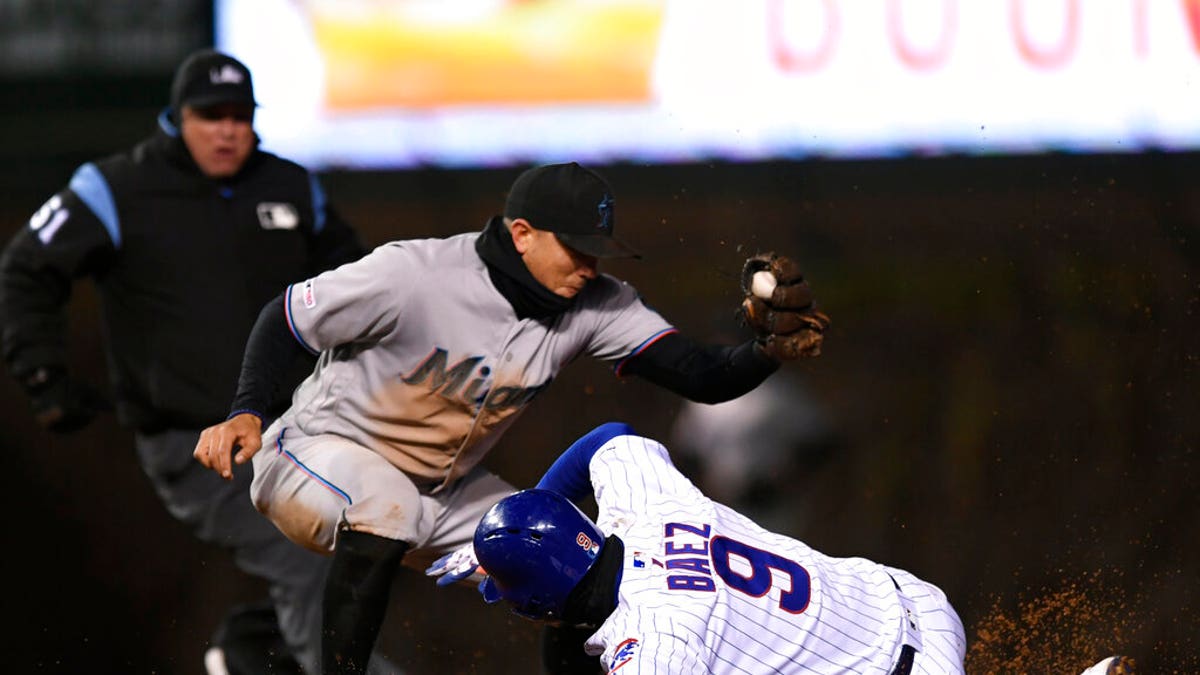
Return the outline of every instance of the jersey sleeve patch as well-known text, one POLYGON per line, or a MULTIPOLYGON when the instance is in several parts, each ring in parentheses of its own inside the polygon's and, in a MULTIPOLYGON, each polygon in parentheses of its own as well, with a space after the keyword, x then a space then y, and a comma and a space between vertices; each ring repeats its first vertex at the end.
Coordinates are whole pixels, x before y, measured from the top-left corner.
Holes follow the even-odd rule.
POLYGON ((314 279, 310 278, 305 281, 303 287, 302 298, 304 305, 307 309, 312 309, 316 307, 317 303, 315 292, 315 284, 314 279))
MULTIPOLYGON (((290 332, 297 341, 304 349, 313 354, 318 354, 319 350, 313 348, 303 337, 300 333, 293 316, 292 307, 292 296, 298 284, 294 284, 287 287, 284 309, 288 327, 290 332)), ((311 296, 313 305, 309 305, 309 291, 313 285, 313 279, 308 279, 303 286, 303 297, 306 307, 311 308, 315 307, 315 294, 311 296)))
POLYGON ((618 644, 608 665, 607 673, 613 673, 631 661, 636 654, 640 642, 635 638, 627 638, 618 644))

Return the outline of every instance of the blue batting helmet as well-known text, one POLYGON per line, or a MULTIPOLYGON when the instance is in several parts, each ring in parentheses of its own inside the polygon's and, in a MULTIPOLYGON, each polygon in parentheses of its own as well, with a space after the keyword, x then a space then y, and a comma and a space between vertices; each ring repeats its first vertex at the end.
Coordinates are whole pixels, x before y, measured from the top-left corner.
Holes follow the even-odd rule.
POLYGON ((604 535, 593 522, 568 499, 550 490, 530 489, 506 497, 491 508, 478 525, 474 537, 474 550, 480 564, 489 576, 479 588, 487 602, 492 603, 502 599, 511 604, 514 612, 527 618, 539 620, 560 618, 568 596, 597 559, 604 542, 604 535))

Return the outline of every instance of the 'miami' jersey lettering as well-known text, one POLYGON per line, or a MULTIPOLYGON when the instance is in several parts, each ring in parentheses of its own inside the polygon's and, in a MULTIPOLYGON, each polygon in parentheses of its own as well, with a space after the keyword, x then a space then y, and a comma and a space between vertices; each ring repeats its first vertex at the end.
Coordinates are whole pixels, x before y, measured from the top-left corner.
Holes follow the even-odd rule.
POLYGON ((456 398, 474 405, 484 404, 488 411, 522 407, 531 401, 536 395, 549 386, 551 380, 527 387, 513 386, 502 387, 492 392, 489 384, 491 369, 487 366, 479 366, 485 357, 479 356, 464 358, 448 369, 448 351, 439 347, 433 349, 427 357, 411 372, 401 378, 406 384, 413 385, 427 384, 431 390, 448 399, 456 398))
MULTIPOLYGON (((430 382, 430 388, 446 398, 454 398, 472 375, 476 367, 485 357, 481 356, 468 357, 460 361, 447 371, 446 367, 448 360, 447 350, 436 347, 412 372, 401 377, 406 384, 415 385, 430 382)), ((484 366, 479 369, 479 376, 466 390, 466 400, 476 404, 474 397, 486 395, 486 388, 481 394, 477 394, 490 373, 490 367, 484 366)))

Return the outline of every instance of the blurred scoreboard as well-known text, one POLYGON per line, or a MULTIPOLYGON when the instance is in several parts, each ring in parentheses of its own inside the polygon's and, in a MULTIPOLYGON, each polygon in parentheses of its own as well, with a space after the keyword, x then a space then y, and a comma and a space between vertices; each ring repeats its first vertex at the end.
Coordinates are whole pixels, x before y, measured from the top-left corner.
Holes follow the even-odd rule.
POLYGON ((316 167, 498 166, 538 161, 651 162, 1032 153, 1185 150, 1200 146, 1200 2, 1193 0, 452 0, 216 0, 216 45, 244 59, 253 71, 261 103, 258 124, 265 146, 316 167))

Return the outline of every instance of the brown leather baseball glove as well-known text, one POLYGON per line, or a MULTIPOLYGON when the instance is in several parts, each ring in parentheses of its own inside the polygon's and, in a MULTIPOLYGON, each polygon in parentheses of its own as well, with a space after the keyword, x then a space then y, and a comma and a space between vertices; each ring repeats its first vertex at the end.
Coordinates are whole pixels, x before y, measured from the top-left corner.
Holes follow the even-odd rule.
POLYGON ((829 316, 817 309, 811 289, 796 264, 789 258, 768 252, 755 255, 745 261, 742 272, 741 285, 744 296, 741 306, 741 314, 745 322, 755 333, 764 352, 779 362, 820 355, 824 333, 831 323, 829 316), (757 284, 754 277, 760 272, 767 272, 771 277, 760 277, 757 284))

